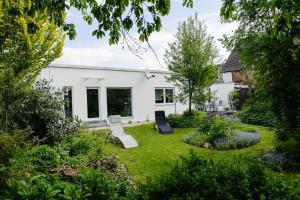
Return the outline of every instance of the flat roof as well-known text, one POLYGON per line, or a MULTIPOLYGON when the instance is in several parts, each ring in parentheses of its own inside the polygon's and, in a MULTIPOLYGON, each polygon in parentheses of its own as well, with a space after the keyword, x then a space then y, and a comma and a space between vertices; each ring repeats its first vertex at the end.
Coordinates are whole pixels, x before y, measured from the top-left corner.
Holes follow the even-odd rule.
POLYGON ((144 72, 148 71, 152 73, 155 73, 170 74, 171 72, 167 70, 153 70, 141 69, 133 68, 111 67, 97 66, 79 65, 60 64, 59 64, 51 64, 47 67, 54 68, 62 68, 79 69, 86 69, 99 70, 116 71, 133 72, 141 72, 146 73, 144 72))

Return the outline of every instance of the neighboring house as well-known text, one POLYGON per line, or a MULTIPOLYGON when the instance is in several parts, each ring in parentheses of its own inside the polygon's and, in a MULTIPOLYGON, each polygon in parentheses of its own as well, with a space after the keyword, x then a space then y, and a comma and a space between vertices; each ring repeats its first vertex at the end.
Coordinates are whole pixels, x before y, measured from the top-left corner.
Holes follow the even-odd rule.
POLYGON ((242 80, 244 75, 242 65, 240 61, 240 58, 238 54, 234 52, 232 52, 229 56, 224 64, 219 65, 219 78, 217 82, 210 87, 211 91, 216 94, 215 95, 216 99, 212 102, 210 103, 213 105, 222 108, 228 108, 230 107, 228 97, 229 93, 234 90, 238 90, 241 88, 248 88, 248 86, 243 84, 242 80))
POLYGON ((154 112, 158 110, 164 110, 167 115, 173 113, 182 113, 188 107, 173 100, 177 90, 173 83, 167 82, 166 77, 170 75, 170 72, 161 70, 149 70, 121 68, 114 68, 70 65, 51 65, 47 68, 42 70, 39 78, 50 80, 52 85, 58 88, 66 88, 66 94, 65 96, 68 100, 68 104, 66 107, 66 115, 74 117, 76 116, 80 119, 96 126, 103 124, 110 115, 121 115, 124 122, 137 122, 150 121, 154 120, 154 112))

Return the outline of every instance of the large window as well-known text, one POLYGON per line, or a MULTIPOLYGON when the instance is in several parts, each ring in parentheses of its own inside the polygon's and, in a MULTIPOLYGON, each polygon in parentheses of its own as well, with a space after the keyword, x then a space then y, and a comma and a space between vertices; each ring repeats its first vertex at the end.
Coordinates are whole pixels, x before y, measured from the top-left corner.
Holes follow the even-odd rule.
POLYGON ((65 109, 65 116, 69 118, 72 118, 73 114, 72 97, 72 87, 64 87, 64 95, 65 107, 64 105, 65 109))
POLYGON ((108 116, 113 115, 120 115, 123 117, 127 117, 132 116, 132 106, 131 89, 129 88, 121 88, 123 89, 117 88, 108 88, 107 91, 107 104, 108 116))
POLYGON ((159 104, 162 103, 173 103, 174 101, 174 89, 172 88, 156 88, 155 91, 155 103, 159 104))
POLYGON ((99 118, 99 100, 98 89, 87 89, 87 104, 88 118, 99 118))

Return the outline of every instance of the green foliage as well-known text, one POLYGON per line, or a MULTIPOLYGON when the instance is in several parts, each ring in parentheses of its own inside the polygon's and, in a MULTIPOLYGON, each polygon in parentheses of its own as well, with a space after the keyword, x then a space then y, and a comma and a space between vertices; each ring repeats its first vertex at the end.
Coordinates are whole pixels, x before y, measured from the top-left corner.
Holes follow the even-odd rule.
MULTIPOLYGON (((72 8, 74 8, 81 12, 84 22, 85 21, 90 25, 96 22, 97 27, 92 33, 92 35, 98 38, 102 38, 107 34, 109 37, 109 44, 117 44, 121 37, 128 37, 128 33, 131 29, 135 28, 139 34, 140 41, 148 41, 148 38, 152 32, 161 30, 161 16, 165 16, 169 13, 171 2, 170 0, 146 1, 147 0, 137 1, 132 0, 118 1, 109 1, 99 2, 95 0, 85 1, 87 0, 75 0, 69 1, 63 0, 58 3, 53 0, 45 0, 41 2, 37 1, 19 0, 15 4, 29 4, 27 9, 29 16, 34 16, 38 12, 43 12, 47 13, 47 19, 66 31, 70 39, 74 39, 76 35, 75 25, 72 23, 67 23, 65 20, 65 14, 72 8)), ((30 31, 35 31, 40 28, 40 24, 36 23, 32 23, 29 27, 30 31)), ((192 7, 194 1, 190 0, 183 0, 183 6, 192 7)), ((11 12, 12 17, 17 17, 22 13, 16 12, 11 12)), ((13 3, 9 1, 4 1, 3 7, 13 3)))
POLYGON ((7 185, 7 189, 2 197, 8 199, 57 199, 61 190, 56 185, 53 186, 47 179, 46 175, 44 174, 35 174, 37 175, 26 174, 26 177, 23 179, 14 179, 12 178, 8 180, 7 185))
POLYGON ((14 109, 10 112, 11 120, 11 129, 27 129, 31 131, 31 136, 36 136, 44 140, 45 143, 52 144, 56 142, 61 141, 62 139, 79 131, 80 121, 71 119, 65 118, 64 101, 63 91, 55 88, 50 85, 50 83, 44 80, 36 82, 36 87, 32 90, 26 93, 21 100, 16 101, 13 105, 14 109))
MULTIPOLYGON (((276 145, 276 149, 280 152, 285 153, 287 154, 290 160, 290 164, 292 165, 296 164, 300 162, 300 156, 299 141, 293 138, 289 138, 288 140, 278 142, 276 145), (296 160, 296 163, 292 163, 295 162, 296 160)), ((296 167, 299 169, 299 166, 296 167)))
POLYGON ((64 41, 64 31, 49 21, 46 11, 44 10, 31 13, 29 11, 32 5, 37 1, 25 0, 17 0, 15 1, 1 1, 0 10, 0 103, 0 127, 6 128, 7 124, 11 119, 10 113, 15 110, 14 105, 15 102, 23 98, 24 94, 32 88, 33 84, 36 80, 37 76, 43 68, 47 67, 52 61, 60 56, 64 41))
POLYGON ((203 97, 206 93, 206 88, 210 86, 217 78, 217 69, 213 62, 217 55, 217 51, 212 37, 207 34, 205 25, 198 18, 196 13, 195 17, 190 17, 185 21, 179 24, 178 30, 175 36, 175 41, 169 44, 169 46, 165 54, 165 60, 168 68, 172 73, 168 80, 174 82, 181 92, 177 97, 181 102, 189 102, 189 112, 191 112, 191 106, 193 102, 201 106, 205 102, 203 97))
POLYGON ((7 164, 9 161, 15 150, 17 145, 22 144, 24 143, 28 135, 23 131, 18 131, 13 134, 8 134, 0 131, 0 165, 3 164, 7 164))
POLYGON ((198 127, 203 123, 203 119, 205 118, 206 113, 197 111, 196 110, 192 110, 190 115, 188 111, 185 111, 182 115, 178 114, 170 114, 167 118, 167 120, 171 127, 176 128, 185 128, 194 127, 198 127))
POLYGON ((74 142, 70 145, 70 156, 74 156, 80 154, 85 154, 89 151, 91 147, 89 143, 89 141, 80 139, 74 142))
POLYGON ((209 135, 197 132, 190 134, 184 136, 183 138, 183 142, 196 146, 201 147, 207 142, 208 142, 210 138, 209 139, 209 135))
POLYGON ((234 90, 230 92, 228 96, 228 98, 229 104, 232 109, 237 109, 237 106, 239 102, 239 94, 237 90, 234 90))
POLYGON ((54 168, 58 166, 59 158, 59 156, 57 152, 52 148, 46 145, 40 145, 32 148, 29 153, 30 161, 35 167, 38 171, 43 172, 47 172, 50 168, 54 168))
POLYGON ((294 184, 283 179, 283 177, 272 174, 265 169, 263 165, 257 162, 253 161, 246 164, 242 164, 234 161, 222 160, 218 162, 201 158, 192 152, 188 158, 183 158, 180 163, 173 167, 170 172, 158 177, 148 180, 146 184, 142 184, 137 195, 139 199, 298 199, 300 194, 299 188, 294 184))
POLYGON ((245 148, 255 144, 260 141, 260 135, 256 129, 250 128, 239 127, 236 123, 229 119, 225 117, 221 117, 216 115, 217 116, 207 116, 205 120, 202 120, 202 124, 200 126, 198 132, 192 133, 184 136, 183 140, 184 142, 195 146, 208 148, 212 148, 220 150, 236 149, 245 148), (247 132, 240 132, 245 131, 247 132))
POLYGON ((275 127, 277 126, 277 122, 276 117, 272 111, 271 112, 270 104, 261 102, 259 101, 249 101, 249 102, 245 104, 242 108, 242 110, 238 113, 238 117, 240 118, 243 123, 259 125, 270 127, 275 127))
POLYGON ((220 138, 225 138, 229 136, 232 132, 232 122, 226 118, 224 117, 223 117, 216 116, 211 119, 213 121, 209 124, 211 124, 208 134, 210 135, 210 139, 213 140, 220 138))
POLYGON ((111 176, 105 175, 104 173, 97 169, 92 169, 88 168, 81 171, 76 180, 80 186, 88 196, 87 199, 125 199, 125 197, 129 194, 129 190, 130 188, 127 181, 119 181, 113 177, 111 176))
POLYGON ((235 32, 233 36, 229 38, 225 38, 225 42, 228 47, 233 47, 239 51, 242 57, 243 64, 254 71, 257 84, 255 89, 258 97, 262 101, 268 102, 277 119, 278 128, 277 132, 280 139, 285 140, 291 137, 299 141, 300 121, 300 71, 298 67, 300 63, 300 45, 299 41, 300 25, 300 2, 297 0, 286 0, 254 1, 246 0, 244 1, 227 1, 228 5, 233 4, 237 7, 233 15, 235 20, 239 21, 239 27, 235 32))

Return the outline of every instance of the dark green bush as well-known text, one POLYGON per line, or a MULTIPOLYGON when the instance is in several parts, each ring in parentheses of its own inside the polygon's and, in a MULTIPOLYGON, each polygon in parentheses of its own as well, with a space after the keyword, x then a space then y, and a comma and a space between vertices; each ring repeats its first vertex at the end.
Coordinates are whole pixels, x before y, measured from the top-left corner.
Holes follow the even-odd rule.
POLYGON ((232 122, 228 119, 224 117, 217 116, 213 116, 215 117, 211 118, 211 122, 210 123, 211 125, 208 132, 210 136, 210 139, 213 140, 220 138, 225 138, 229 136, 231 134, 232 130, 232 122))
POLYGON ((71 142, 70 149, 70 156, 75 156, 79 154, 86 154, 91 148, 91 143, 90 145, 89 141, 82 139, 79 139, 75 140, 72 144, 71 142))
POLYGON ((260 125, 270 127, 276 127, 277 123, 276 121, 276 117, 272 111, 271 110, 270 105, 266 104, 268 103, 254 102, 256 101, 252 102, 253 101, 249 102, 243 106, 241 111, 238 113, 238 117, 240 118, 243 123, 258 125, 260 125))
POLYGON ((121 181, 112 176, 103 174, 99 169, 92 169, 88 168, 81 171, 76 180, 76 183, 83 189, 84 193, 88 194, 87 199, 93 200, 96 199, 125 199, 125 197, 129 195, 130 190, 130 186, 128 182, 126 181, 121 181))
POLYGON ((293 138, 291 138, 289 139, 284 141, 280 141, 276 144, 276 148, 278 152, 284 153, 288 156, 289 160, 289 161, 286 166, 286 168, 291 168, 291 170, 299 170, 300 168, 300 150, 299 145, 300 147, 300 142, 293 138))
POLYGON ((192 112, 190 116, 187 110, 182 115, 178 114, 170 114, 167 118, 167 120, 171 127, 176 128, 189 128, 198 127, 202 124, 206 114, 203 112, 192 110, 192 112))
POLYGON ((194 153, 193 153, 187 158, 183 158, 180 163, 173 167, 170 172, 159 177, 153 178, 140 186, 137 196, 138 199, 212 199, 295 199, 299 199, 300 191, 294 184, 284 180, 281 176, 272 174, 264 168, 264 166, 258 162, 252 162, 243 164, 233 161, 223 160, 218 162, 201 158, 194 153))
POLYGON ((73 134, 78 131, 80 126, 80 122, 76 119, 74 120, 65 118, 64 101, 64 94, 62 90, 58 90, 51 86, 49 82, 44 80, 37 82, 35 88, 28 92, 21 98, 13 104, 14 109, 10 113, 11 122, 10 125, 10 129, 26 129, 31 131, 31 136, 36 136, 43 140, 48 144, 52 144, 56 142, 60 141, 65 137, 73 134))
POLYGON ((52 148, 46 145, 40 145, 32 148, 29 153, 29 157, 30 161, 36 169, 37 170, 41 172, 47 172, 48 169, 57 167, 58 165, 59 160, 59 156, 57 152, 52 148))

